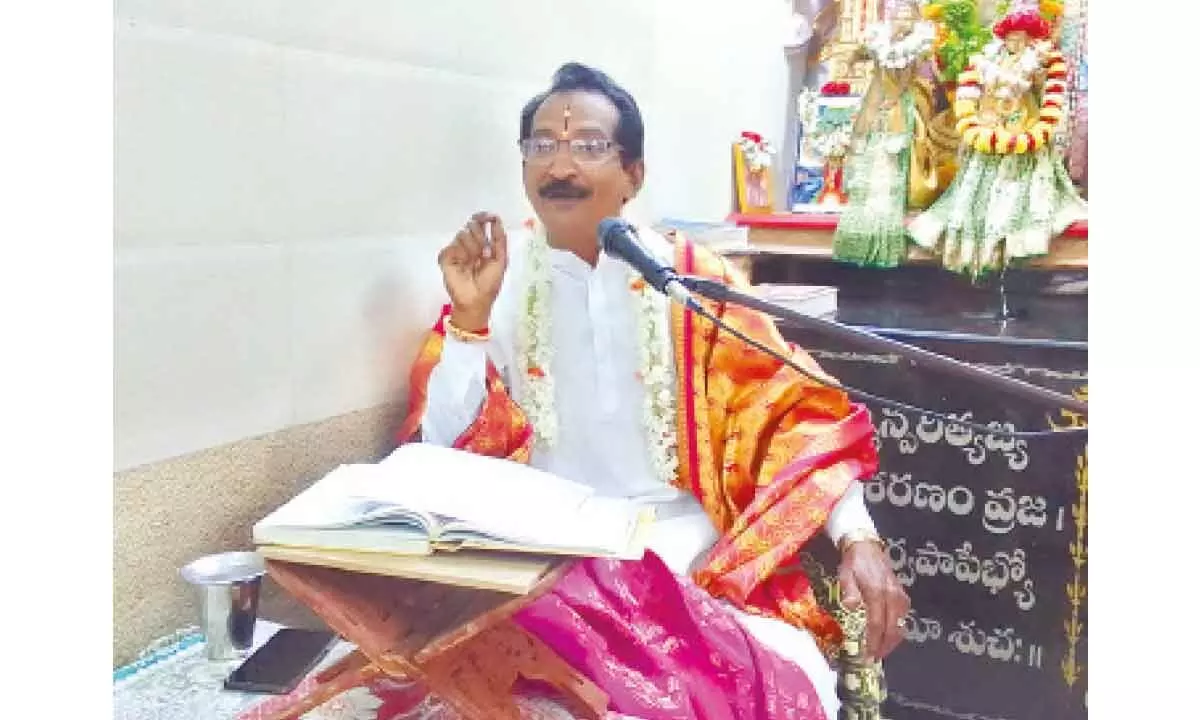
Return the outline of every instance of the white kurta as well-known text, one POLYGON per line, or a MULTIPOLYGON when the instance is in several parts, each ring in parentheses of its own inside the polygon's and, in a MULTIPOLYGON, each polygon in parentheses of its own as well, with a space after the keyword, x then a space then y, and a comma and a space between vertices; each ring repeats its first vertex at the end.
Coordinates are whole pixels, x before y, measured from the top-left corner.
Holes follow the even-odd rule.
MULTIPOLYGON (((656 506, 658 518, 649 546, 676 574, 688 581, 689 570, 719 538, 695 497, 665 484, 653 473, 643 429, 643 387, 636 375, 640 369, 635 295, 628 288, 634 273, 626 264, 602 254, 594 268, 571 252, 549 249, 548 268, 550 272, 553 357, 550 372, 555 379, 555 408, 558 418, 558 436, 553 448, 534 448, 532 465, 592 487, 599 493, 639 498, 656 506)), ((511 237, 509 267, 489 323, 491 338, 487 343, 464 343, 447 335, 440 361, 429 377, 427 409, 422 422, 423 441, 450 446, 474 420, 485 397, 485 352, 500 372, 517 403, 521 403, 523 378, 514 376, 517 331, 527 280, 524 248, 528 237, 511 237)), ((733 609, 744 628, 764 644, 801 666, 811 679, 830 718, 836 717, 835 677, 808 633, 780 621, 747 614, 733 609)), ((875 529, 864 503, 861 485, 856 483, 836 506, 825 528, 834 543, 852 529, 875 529)), ((639 229, 644 244, 666 264, 673 262, 670 242, 649 230, 639 229)), ((671 378, 675 373, 673 353, 669 353, 671 378)))

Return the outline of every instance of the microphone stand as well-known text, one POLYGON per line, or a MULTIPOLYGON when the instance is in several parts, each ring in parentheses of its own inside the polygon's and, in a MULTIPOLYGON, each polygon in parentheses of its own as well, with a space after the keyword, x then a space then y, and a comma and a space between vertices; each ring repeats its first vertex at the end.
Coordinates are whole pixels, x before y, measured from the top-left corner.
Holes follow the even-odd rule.
POLYGON ((994 390, 1011 394, 1055 410, 1067 409, 1087 417, 1087 404, 1073 397, 975 367, 961 361, 837 322, 807 315, 730 287, 720 282, 704 277, 681 275, 672 278, 693 293, 714 301, 734 304, 762 312, 807 330, 834 337, 852 344, 876 351, 897 354, 915 365, 928 367, 961 378, 978 382, 994 390))

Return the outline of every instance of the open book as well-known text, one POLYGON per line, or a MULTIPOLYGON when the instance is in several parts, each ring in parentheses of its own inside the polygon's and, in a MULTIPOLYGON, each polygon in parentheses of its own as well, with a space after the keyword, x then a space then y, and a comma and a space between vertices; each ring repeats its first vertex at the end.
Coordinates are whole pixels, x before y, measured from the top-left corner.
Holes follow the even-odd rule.
POLYGON ((522 464, 416 442, 402 446, 378 464, 354 464, 340 466, 253 526, 253 538, 256 545, 406 555, 421 555, 462 549, 629 559, 642 557, 653 511, 628 499, 598 496, 588 487, 522 464))

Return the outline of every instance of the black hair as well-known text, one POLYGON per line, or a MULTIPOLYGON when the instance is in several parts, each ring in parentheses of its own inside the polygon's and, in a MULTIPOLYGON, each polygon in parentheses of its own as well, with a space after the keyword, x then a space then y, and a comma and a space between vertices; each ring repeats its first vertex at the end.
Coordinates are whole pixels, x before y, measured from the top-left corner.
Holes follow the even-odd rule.
POLYGON ((531 136, 533 116, 550 94, 578 91, 597 93, 607 98, 618 110, 618 119, 613 140, 620 146, 620 155, 623 165, 642 159, 644 148, 644 125, 638 105, 632 96, 603 71, 575 62, 570 62, 563 65, 555 72, 549 89, 533 97, 521 111, 519 140, 524 141, 531 136))

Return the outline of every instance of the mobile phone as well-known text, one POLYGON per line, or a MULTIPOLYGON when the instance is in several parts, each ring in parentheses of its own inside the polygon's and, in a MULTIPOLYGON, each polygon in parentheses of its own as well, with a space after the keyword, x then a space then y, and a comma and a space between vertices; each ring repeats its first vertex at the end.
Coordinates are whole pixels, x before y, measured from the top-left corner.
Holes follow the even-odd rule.
POLYGON ((281 628, 226 678, 224 685, 226 690, 283 695, 293 690, 306 675, 314 668, 331 648, 337 638, 333 632, 291 628, 281 628))

